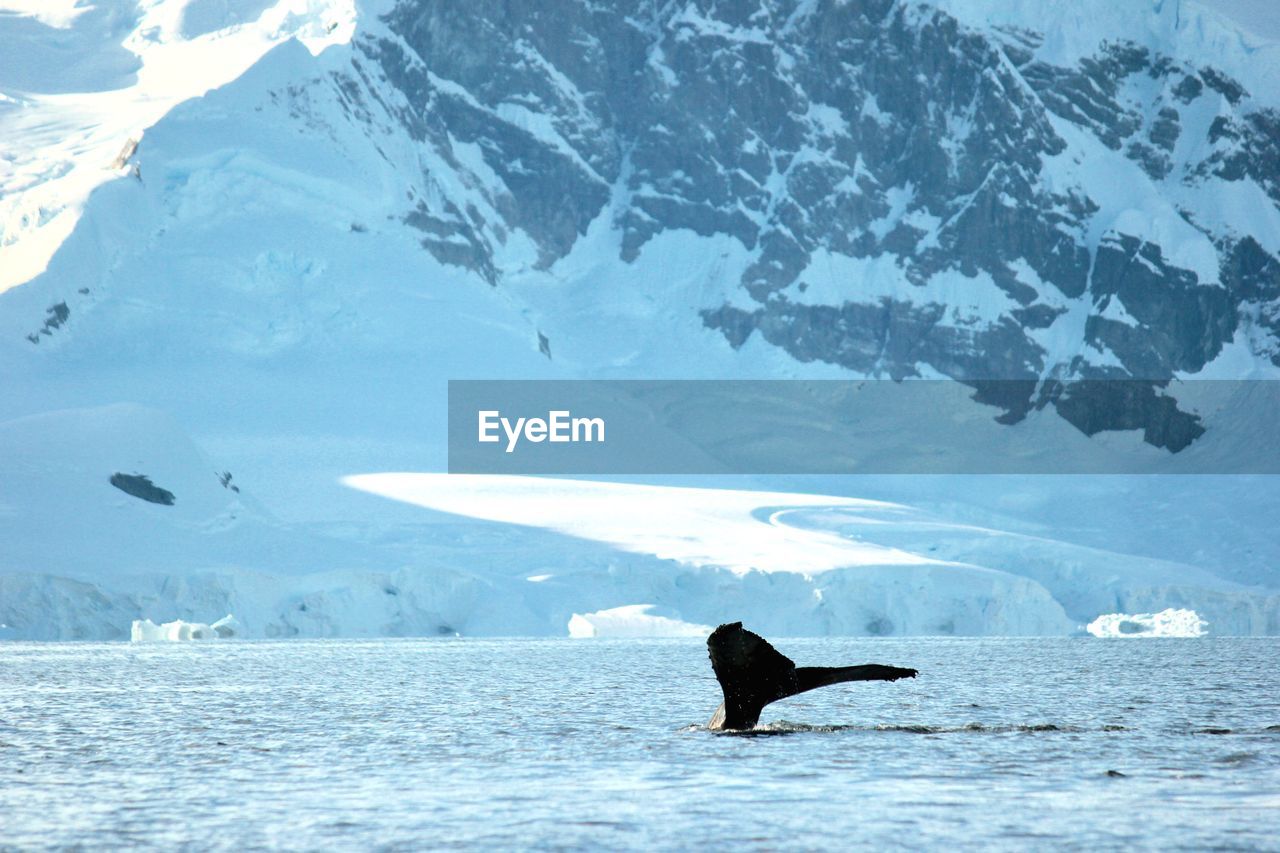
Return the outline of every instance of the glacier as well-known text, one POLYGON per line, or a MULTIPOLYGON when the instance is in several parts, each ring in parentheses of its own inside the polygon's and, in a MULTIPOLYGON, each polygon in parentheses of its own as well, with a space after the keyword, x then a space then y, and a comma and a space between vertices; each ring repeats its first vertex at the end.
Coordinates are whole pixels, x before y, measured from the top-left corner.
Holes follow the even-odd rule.
MULTIPOLYGON (((0 71, 0 624, 4 639, 128 639, 134 620, 198 622, 212 613, 235 613, 246 637, 461 635, 673 634, 742 618, 769 634, 1082 634, 1103 615, 1193 609, 1215 635, 1280 633, 1280 550, 1270 534, 1280 503, 1274 477, 1182 476, 1174 456, 1152 477, 726 477, 617 482, 445 476, 445 381, 452 378, 1024 378, 1035 388, 1057 376, 1120 376, 1161 381, 1208 425, 1207 452, 1264 453, 1275 428, 1234 422, 1228 403, 1196 400, 1196 378, 1277 379, 1280 213, 1268 137, 1280 65, 1275 37, 1190 0, 1125 6, 1096 2, 1046 12, 1042 3, 765 4, 760 15, 705 2, 671 14, 559 3, 564 32, 519 3, 519 25, 482 43, 460 37, 494 18, 489 7, 343 0, 49 4, 3 2, 0 71), (868 38, 889 70, 907 47, 934 58, 968 101, 922 84, 897 100, 865 68, 826 86, 842 59, 811 60, 796 48, 824 14, 834 31, 868 38), (110 484, 114 474, 142 477, 175 497, 172 507, 143 501, 110 484), (938 146, 902 134, 908 110, 937 118, 938 146), (761 100, 706 101, 705 78, 761 100), (876 135, 918 147, 918 159, 899 159, 876 135), (1141 48, 1109 53, 1101 46, 1126 39, 1141 48), (1002 230, 972 219, 987 210, 1002 230)), ((1064 428, 1028 398, 1009 408, 1018 440, 1055 448, 1064 428)), ((1141 430, 1110 430, 1089 441, 1140 444, 1141 430)))

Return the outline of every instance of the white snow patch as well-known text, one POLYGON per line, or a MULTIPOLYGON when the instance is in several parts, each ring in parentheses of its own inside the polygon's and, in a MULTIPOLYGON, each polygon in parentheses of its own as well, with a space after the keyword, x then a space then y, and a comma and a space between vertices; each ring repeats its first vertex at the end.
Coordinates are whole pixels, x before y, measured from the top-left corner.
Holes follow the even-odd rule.
POLYGON ((827 104, 810 103, 807 118, 815 129, 822 135, 829 137, 835 137, 847 135, 849 131, 849 126, 838 109, 827 104))
POLYGON ((868 230, 872 232, 878 240, 883 240, 902 220, 914 199, 916 194, 914 185, 909 182, 903 187, 891 187, 886 191, 885 196, 890 208, 889 213, 868 224, 868 230))
POLYGON ((957 325, 968 325, 978 322, 992 323, 1019 305, 994 283, 989 273, 981 271, 973 278, 953 269, 939 271, 922 286, 910 282, 896 257, 887 253, 875 257, 855 258, 820 249, 813 251, 808 268, 785 293, 789 301, 805 305, 840 305, 850 302, 874 304, 885 298, 923 306, 934 304, 947 306, 947 313, 941 322, 957 325))
POLYGON ((80 0, 0 0, 0 13, 12 13, 19 16, 30 16, 46 26, 57 29, 69 29, 77 18, 92 8, 88 5, 82 5, 80 0))
POLYGON ((1166 263, 1193 272, 1201 283, 1215 283, 1219 278, 1217 252, 1206 235, 1185 221, 1171 198, 1177 193, 1166 193, 1135 164, 1119 152, 1112 151, 1089 132, 1059 117, 1050 115, 1050 123, 1067 144, 1061 153, 1044 158, 1041 179, 1048 186, 1066 185, 1075 179, 1099 208, 1089 219, 1084 241, 1094 251, 1111 233, 1119 233, 1159 245, 1166 263))
POLYGON ((669 25, 676 33, 677 41, 685 41, 691 37, 723 39, 735 43, 752 43, 766 45, 772 44, 768 34, 756 27, 737 27, 715 18, 706 16, 692 4, 688 4, 680 13, 672 17, 669 25))

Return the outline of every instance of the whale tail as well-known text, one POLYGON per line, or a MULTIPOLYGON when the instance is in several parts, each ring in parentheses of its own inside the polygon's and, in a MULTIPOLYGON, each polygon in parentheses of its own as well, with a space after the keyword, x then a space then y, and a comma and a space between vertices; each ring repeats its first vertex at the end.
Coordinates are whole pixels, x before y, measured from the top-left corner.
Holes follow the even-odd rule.
POLYGON ((708 648, 713 670, 724 694, 724 699, 708 726, 714 730, 740 730, 754 728, 764 707, 772 702, 816 688, 849 681, 890 680, 917 676, 917 670, 876 664, 841 667, 796 667, 793 661, 778 652, 760 636, 743 628, 741 622, 720 625, 708 638, 708 648))

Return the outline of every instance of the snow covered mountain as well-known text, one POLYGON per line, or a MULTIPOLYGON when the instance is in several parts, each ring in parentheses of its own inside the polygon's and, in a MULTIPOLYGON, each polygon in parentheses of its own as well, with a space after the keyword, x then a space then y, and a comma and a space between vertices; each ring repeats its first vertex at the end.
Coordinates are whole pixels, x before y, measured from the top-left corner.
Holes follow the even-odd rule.
MULTIPOLYGON (((376 471, 443 471, 446 378, 949 377, 968 383, 1009 429, 1036 429, 1046 409, 1088 434, 1137 429, 1168 450, 1170 403, 1192 438, 1232 419, 1197 411, 1184 390, 1194 378, 1280 379, 1280 45, 1191 0, 1072 4, 943 2, 347 2, 343 0, 172 0, 23 6, 10 0, 0 33, 0 376, 1 512, 0 619, 19 636, 121 636, 136 617, 211 619, 232 609, 251 633, 564 633, 569 617, 657 603, 671 620, 705 624, 746 611, 779 632, 1067 633, 1103 613, 1194 607, 1218 633, 1280 631, 1276 547, 1265 534, 1280 497, 1268 477, 1186 482, 1062 480, 834 480, 814 484, 740 483, 695 499, 732 508, 733 523, 709 521, 694 554, 669 549, 661 530, 631 534, 531 515, 506 483, 498 512, 465 500, 470 485, 345 478, 376 471), (810 566, 744 561, 732 546, 778 507, 826 506, 768 525, 769 558, 818 547, 826 560, 810 566), (1143 379, 1121 396, 1100 382, 1066 405, 1060 379, 1143 379), (141 476, 177 497, 172 506, 150 502, 109 481, 141 476), (872 493, 895 502, 871 523, 839 495, 872 493), (1063 515, 1086 494, 1096 514, 1063 515)), ((676 493, 563 487, 650 519, 676 493)), ((1257 424, 1238 449, 1275 436, 1257 424)))

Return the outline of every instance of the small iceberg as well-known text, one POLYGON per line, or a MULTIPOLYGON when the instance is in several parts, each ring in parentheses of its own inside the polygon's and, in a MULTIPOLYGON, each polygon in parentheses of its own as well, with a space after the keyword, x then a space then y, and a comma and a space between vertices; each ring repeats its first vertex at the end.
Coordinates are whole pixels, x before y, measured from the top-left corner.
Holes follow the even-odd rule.
POLYGON ((711 633, 711 627, 689 623, 676 619, 650 613, 654 606, 650 604, 640 604, 607 609, 585 614, 574 613, 568 623, 569 636, 573 638, 629 638, 662 637, 704 637, 711 633))
POLYGON ((232 638, 239 635, 243 629, 233 615, 228 615, 210 624, 177 620, 157 625, 149 619, 133 620, 131 628, 131 642, 173 642, 232 638))
POLYGON ((1181 638, 1206 636, 1208 625, 1194 610, 1169 608, 1157 613, 1129 614, 1101 614, 1085 628, 1094 637, 1110 638, 1116 637, 1127 638, 1176 637, 1181 638))

